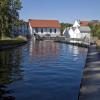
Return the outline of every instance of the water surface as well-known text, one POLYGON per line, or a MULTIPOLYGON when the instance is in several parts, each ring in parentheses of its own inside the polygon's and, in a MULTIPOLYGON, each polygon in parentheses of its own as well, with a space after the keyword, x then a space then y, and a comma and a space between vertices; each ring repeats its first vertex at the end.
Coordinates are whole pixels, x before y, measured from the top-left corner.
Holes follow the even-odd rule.
POLYGON ((65 44, 55 43, 51 41, 42 41, 38 42, 34 41, 33 42, 31 41, 30 43, 20 47, 13 49, 8 50, 0 51, 0 98, 6 97, 9 96, 14 99, 17 100, 77 100, 78 95, 79 91, 80 83, 82 76, 82 74, 85 63, 87 53, 87 49, 65 44))

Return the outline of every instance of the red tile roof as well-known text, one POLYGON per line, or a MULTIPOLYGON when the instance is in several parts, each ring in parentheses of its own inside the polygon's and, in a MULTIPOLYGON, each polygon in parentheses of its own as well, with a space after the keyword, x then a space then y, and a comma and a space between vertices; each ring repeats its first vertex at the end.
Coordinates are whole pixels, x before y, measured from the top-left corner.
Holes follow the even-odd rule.
POLYGON ((60 28, 61 26, 59 22, 60 21, 54 20, 35 20, 29 19, 29 21, 30 25, 34 28, 60 28))
POLYGON ((80 21, 80 25, 83 26, 88 26, 89 25, 89 21, 80 21))

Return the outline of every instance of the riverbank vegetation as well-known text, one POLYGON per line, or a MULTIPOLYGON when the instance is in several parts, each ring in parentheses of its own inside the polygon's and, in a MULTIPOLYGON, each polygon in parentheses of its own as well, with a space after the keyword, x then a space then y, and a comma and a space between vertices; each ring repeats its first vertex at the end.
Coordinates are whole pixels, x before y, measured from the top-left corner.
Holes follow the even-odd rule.
POLYGON ((18 26, 20 21, 19 18, 19 10, 21 10, 22 6, 21 5, 21 1, 19 0, 0 0, 0 39, 5 39, 5 37, 10 37, 10 38, 14 37, 14 27, 17 27, 18 26))
POLYGON ((21 30, 24 24, 25 28, 27 24, 27 23, 22 20, 19 19, 19 11, 20 11, 22 7, 21 0, 0 0, 0 49, 4 48, 18 45, 23 43, 27 41, 26 38, 25 38, 21 36, 18 36, 21 34, 21 30), (20 31, 19 29, 20 26, 20 31))
POLYGON ((100 23, 96 24, 94 24, 90 23, 89 25, 91 29, 92 36, 97 37, 98 37, 99 40, 100 38, 100 23))
POLYGON ((94 38, 95 36, 95 39, 97 47, 100 47, 100 23, 90 23, 89 25, 91 29, 91 33, 94 38))
POLYGON ((0 47, 3 46, 3 48, 6 44, 6 46, 9 45, 18 45, 20 43, 26 42, 24 40, 20 40, 14 39, 16 40, 0 40, 0 47))
POLYGON ((8 40, 8 38, 4 40, 0 40, 0 50, 8 49, 9 48, 13 48, 24 44, 27 43, 27 39, 21 36, 17 37, 13 39, 11 38, 12 39, 9 38, 8 40))

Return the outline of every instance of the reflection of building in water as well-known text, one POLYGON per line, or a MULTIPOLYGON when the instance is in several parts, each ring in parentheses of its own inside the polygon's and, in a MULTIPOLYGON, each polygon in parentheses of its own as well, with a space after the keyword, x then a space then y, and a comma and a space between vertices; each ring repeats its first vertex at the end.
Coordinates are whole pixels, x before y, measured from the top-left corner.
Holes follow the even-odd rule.
POLYGON ((41 57, 49 55, 56 56, 58 52, 58 47, 59 49, 58 44, 59 43, 55 43, 52 41, 36 41, 36 43, 32 42, 31 41, 30 48, 30 55, 33 57, 41 57))
POLYGON ((78 55, 80 52, 79 53, 79 48, 77 47, 72 48, 74 49, 73 52, 74 55, 78 55))
POLYGON ((74 56, 74 57, 76 60, 78 56, 79 59, 78 55, 81 55, 82 53, 82 56, 85 56, 83 52, 84 52, 86 51, 86 53, 88 49, 86 48, 84 48, 76 46, 71 46, 70 44, 69 49, 70 49, 70 53, 73 57, 74 56), (73 54, 73 55, 72 55, 72 54, 73 54), (75 58, 75 57, 76 57, 76 58, 75 58))
POLYGON ((71 55, 73 52, 73 55, 78 55, 79 53, 79 47, 75 46, 69 46, 70 51, 71 55))

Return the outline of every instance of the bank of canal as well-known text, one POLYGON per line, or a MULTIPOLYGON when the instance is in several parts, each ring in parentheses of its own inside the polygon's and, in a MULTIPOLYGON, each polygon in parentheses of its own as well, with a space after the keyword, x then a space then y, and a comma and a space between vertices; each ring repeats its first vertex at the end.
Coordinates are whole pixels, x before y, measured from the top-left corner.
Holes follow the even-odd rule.
POLYGON ((82 48, 75 46, 65 44, 57 43, 50 41, 39 41, 35 42, 31 42, 23 46, 17 47, 19 48, 6 50, 0 52, 0 98, 7 98, 7 97, 16 99, 17 100, 77 100, 79 92, 82 75, 85 63, 87 53, 87 49, 86 48, 82 48))
POLYGON ((24 39, 14 39, 10 40, 0 40, 0 50, 2 50, 14 48, 20 46, 21 46, 27 43, 28 41, 24 39))
POLYGON ((82 83, 80 91, 79 100, 100 100, 100 51, 98 51, 98 50, 94 45, 89 48, 89 52, 87 58, 87 60, 83 75, 82 83))

